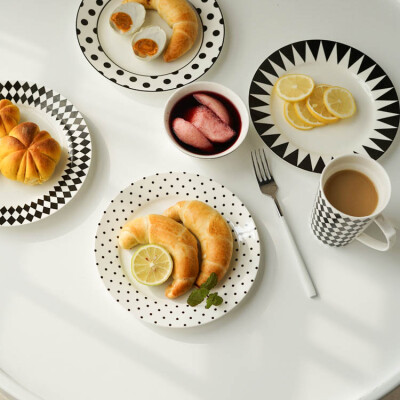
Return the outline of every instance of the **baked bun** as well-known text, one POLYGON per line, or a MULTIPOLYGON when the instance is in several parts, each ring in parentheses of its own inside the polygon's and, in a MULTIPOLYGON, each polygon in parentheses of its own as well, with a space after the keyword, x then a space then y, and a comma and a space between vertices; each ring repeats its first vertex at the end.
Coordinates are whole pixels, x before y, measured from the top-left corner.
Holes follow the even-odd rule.
POLYGON ((175 298, 184 294, 193 286, 199 271, 197 242, 194 236, 182 225, 171 219, 161 215, 147 215, 147 216, 135 218, 124 225, 119 236, 119 245, 125 249, 129 249, 139 244, 157 244, 162 246, 169 252, 173 259, 174 265, 172 276, 173 280, 172 284, 167 287, 165 294, 168 298, 175 298))
POLYGON ((195 200, 193 201, 180 201, 165 211, 164 215, 182 223, 196 236, 200 243, 202 254, 202 261, 200 267, 200 273, 196 281, 196 285, 200 285, 206 282, 211 273, 215 272, 219 281, 224 277, 229 267, 232 255, 233 247, 233 240, 230 228, 225 220, 215 209, 200 201, 195 200))
POLYGON ((41 131, 37 125, 31 122, 25 122, 18 125, 10 131, 8 136, 5 136, 0 139, 0 171, 7 178, 31 185, 41 184, 49 179, 53 173, 61 155, 61 148, 57 141, 52 138, 49 133, 45 131, 41 131))
POLYGON ((167 48, 164 53, 164 61, 169 62, 173 61, 180 57, 193 47, 199 31, 197 15, 191 5, 185 0, 124 0, 123 3, 134 2, 141 4, 147 9, 151 9, 156 10, 159 14, 168 24, 173 30, 172 35, 167 48))
POLYGON ((10 101, 6 99, 2 99, 0 102, 0 138, 6 136, 14 127, 18 125, 20 117, 20 113, 19 108, 10 101))

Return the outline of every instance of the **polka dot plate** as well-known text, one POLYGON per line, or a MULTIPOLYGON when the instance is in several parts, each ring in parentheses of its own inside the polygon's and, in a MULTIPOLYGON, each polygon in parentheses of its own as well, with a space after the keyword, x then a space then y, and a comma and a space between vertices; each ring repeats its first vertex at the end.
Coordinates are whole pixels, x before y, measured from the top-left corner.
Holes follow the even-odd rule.
POLYGON ((113 200, 105 211, 98 225, 95 243, 96 262, 100 276, 108 291, 117 302, 138 318, 149 323, 166 327, 192 327, 211 322, 221 317, 230 311, 246 296, 254 282, 259 268, 260 250, 259 237, 254 221, 245 206, 238 197, 223 186, 208 178, 183 172, 171 172, 146 177, 128 186, 113 200), (229 270, 224 278, 214 289, 223 299, 221 306, 205 309, 205 302, 195 307, 191 307, 186 303, 189 293, 173 300, 167 298, 164 293, 166 286, 171 282, 171 278, 163 285, 152 287, 139 284, 133 277, 130 268, 132 255, 135 249, 129 250, 120 249, 118 245, 119 231, 125 223, 133 218, 149 214, 160 214, 180 200, 196 199, 204 202, 218 210, 226 219, 232 229, 234 240, 233 256, 229 270))
POLYGON ((366 54, 345 44, 328 40, 303 40, 285 46, 277 50, 264 60, 254 75, 249 91, 249 105, 251 117, 255 127, 261 138, 272 151, 290 164, 307 171, 321 173, 325 166, 332 158, 346 154, 358 153, 377 160, 387 151, 393 142, 398 131, 400 113, 398 96, 391 80, 380 66, 366 54), (286 121, 283 114, 283 102, 272 89, 276 81, 285 74, 307 74, 318 84, 327 84, 346 88, 353 94, 357 108, 355 115, 335 123, 305 131, 297 130, 286 121))
MULTIPOLYGON (((163 61, 162 55, 149 62, 143 61, 134 57, 131 45, 132 35, 122 35, 116 32, 109 24, 109 20, 115 8, 121 4, 121 0, 82 0, 77 14, 76 25, 76 31, 79 44, 84 56, 95 69, 106 78, 119 85, 133 90, 150 92, 161 91, 166 91, 181 87, 197 79, 210 69, 216 61, 222 49, 225 31, 224 22, 220 7, 215 0, 192 0, 191 4, 196 11, 199 21, 199 32, 196 42, 188 52, 173 62, 167 63, 163 61)), ((143 27, 150 25, 160 26, 167 34, 168 41, 173 31, 155 10, 146 10, 146 17, 143 27)))
POLYGON ((0 99, 6 98, 18 106, 21 115, 20 122, 35 122, 41 130, 47 130, 60 144, 62 149, 61 158, 51 178, 46 182, 40 185, 30 186, 1 177, 0 216, 0 226, 14 226, 28 224, 45 218, 61 209, 75 196, 82 186, 87 176, 91 161, 91 140, 89 131, 84 119, 77 109, 65 98, 53 90, 38 84, 20 81, 0 82, 0 99))

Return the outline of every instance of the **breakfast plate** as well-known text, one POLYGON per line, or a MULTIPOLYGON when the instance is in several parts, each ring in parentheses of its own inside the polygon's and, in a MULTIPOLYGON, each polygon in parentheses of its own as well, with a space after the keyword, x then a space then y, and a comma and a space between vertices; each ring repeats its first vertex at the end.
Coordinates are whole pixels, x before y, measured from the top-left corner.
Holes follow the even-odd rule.
POLYGON ((10 180, 0 175, 1 185, 0 210, 0 226, 11 226, 27 224, 43 219, 56 212, 66 205, 77 193, 86 178, 89 169, 91 158, 91 141, 89 131, 84 119, 77 109, 64 97, 52 90, 38 84, 18 81, 0 82, 0 99, 8 99, 19 107, 21 118, 20 122, 30 121, 35 123, 43 130, 48 131, 61 146, 61 157, 51 178, 42 184, 33 186, 10 180))
POLYGON ((399 100, 392 82, 380 66, 369 57, 357 49, 341 43, 327 40, 307 40, 289 44, 276 51, 264 60, 253 77, 249 94, 249 105, 252 121, 258 133, 267 146, 280 157, 291 164, 304 170, 320 173, 331 159, 344 154, 356 153, 370 157, 376 160, 386 152, 395 138, 399 125, 399 100), (316 84, 325 84, 344 87, 353 94, 357 107, 357 112, 352 118, 306 131, 297 130, 286 121, 283 114, 283 101, 277 95, 273 87, 276 81, 285 74, 305 74, 313 78, 316 84))
MULTIPOLYGON (((225 31, 224 22, 220 7, 215 0, 192 0, 192 5, 195 9, 199 24, 199 32, 192 48, 184 55, 172 62, 164 62, 162 55, 153 61, 144 61, 134 58, 131 46, 132 35, 120 35, 111 28, 109 20, 115 9, 121 4, 121 0, 86 0, 81 2, 76 19, 76 30, 78 42, 85 57, 94 68, 107 79, 119 85, 133 90, 150 92, 161 91, 166 91, 181 87, 197 79, 210 69, 216 61, 222 49, 225 31)), ((168 41, 173 31, 155 10, 146 10, 146 17, 143 27, 153 25, 161 27, 167 34, 168 41)))
POLYGON ((121 191, 105 210, 98 227, 95 242, 95 251, 96 263, 100 276, 108 291, 118 303, 138 318, 149 323, 167 327, 190 327, 208 323, 221 317, 234 308, 248 293, 256 277, 259 268, 260 248, 258 233, 254 222, 246 207, 237 196, 221 185, 208 178, 183 172, 169 172, 142 178, 121 191), (227 274, 215 289, 223 299, 221 306, 205 309, 204 303, 192 308, 186 302, 189 293, 172 300, 165 297, 164 291, 169 281, 160 286, 146 286, 138 283, 133 277, 131 271, 131 260, 134 250, 123 250, 118 245, 118 235, 122 227, 128 220, 148 214, 160 214, 178 201, 189 199, 203 201, 221 213, 231 228, 234 237, 232 261, 227 274))

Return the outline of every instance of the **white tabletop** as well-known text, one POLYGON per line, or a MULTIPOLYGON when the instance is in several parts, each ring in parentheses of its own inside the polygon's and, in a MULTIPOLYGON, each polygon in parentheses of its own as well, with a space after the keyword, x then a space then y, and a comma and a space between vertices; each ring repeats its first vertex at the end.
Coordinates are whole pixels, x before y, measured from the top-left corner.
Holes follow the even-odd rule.
MULTIPOLYGON (((47 219, 27 226, 0 229, 0 386, 17 398, 35 398, 17 388, 18 384, 45 400, 130 399, 134 397, 148 399, 243 399, 324 400, 376 398, 400 381, 400 347, 398 343, 400 327, 400 240, 390 252, 382 253, 371 250, 356 242, 342 249, 326 248, 314 238, 309 227, 310 212, 318 184, 318 175, 302 171, 284 162, 268 150, 270 163, 280 188, 280 201, 321 296, 312 300, 307 298, 292 265, 294 259, 278 215, 271 201, 261 194, 254 178, 249 152, 263 144, 252 126, 244 144, 230 156, 214 160, 200 160, 186 156, 170 144, 162 129, 162 106, 169 94, 135 93, 119 87, 105 79, 90 66, 81 53, 75 36, 75 19, 80 0, 2 1, 0 17, 0 77, 1 81, 20 79, 44 84, 67 97, 83 114, 91 131, 93 143, 93 160, 88 179, 80 192, 66 207, 47 219), (251 291, 238 307, 221 319, 207 325, 189 329, 164 329, 143 323, 117 304, 106 291, 95 266, 93 247, 96 226, 109 201, 130 182, 147 175, 171 170, 197 173, 214 178, 239 196, 253 215, 258 226, 262 244, 260 272, 251 291)), ((221 56, 213 67, 202 79, 219 82, 233 89, 247 102, 249 87, 254 72, 267 55, 285 44, 304 39, 331 39, 352 45, 376 60, 400 90, 400 52, 398 48, 400 8, 399 0, 324 0, 249 0, 242 4, 227 0, 219 0, 226 23, 226 39, 221 56)), ((393 195, 385 214, 400 228, 399 137, 381 161, 392 181, 393 195)))

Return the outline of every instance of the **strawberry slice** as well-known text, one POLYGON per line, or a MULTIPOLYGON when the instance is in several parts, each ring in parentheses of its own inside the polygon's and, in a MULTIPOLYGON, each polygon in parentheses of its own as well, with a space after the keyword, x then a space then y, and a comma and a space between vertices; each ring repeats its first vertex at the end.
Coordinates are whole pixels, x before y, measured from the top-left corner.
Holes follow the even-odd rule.
POLYGON ((208 139, 213 142, 219 143, 223 143, 228 141, 233 138, 236 134, 232 129, 219 118, 217 117, 215 113, 208 108, 204 106, 197 106, 191 113, 189 121, 208 139))
POLYGON ((198 93, 193 95, 196 100, 201 104, 205 106, 215 113, 222 121, 228 125, 230 125, 230 116, 228 111, 222 102, 208 95, 200 93, 198 93))
POLYGON ((172 124, 173 131, 180 140, 185 143, 191 146, 201 150, 209 152, 213 150, 214 146, 194 125, 187 121, 181 118, 175 118, 172 124))

